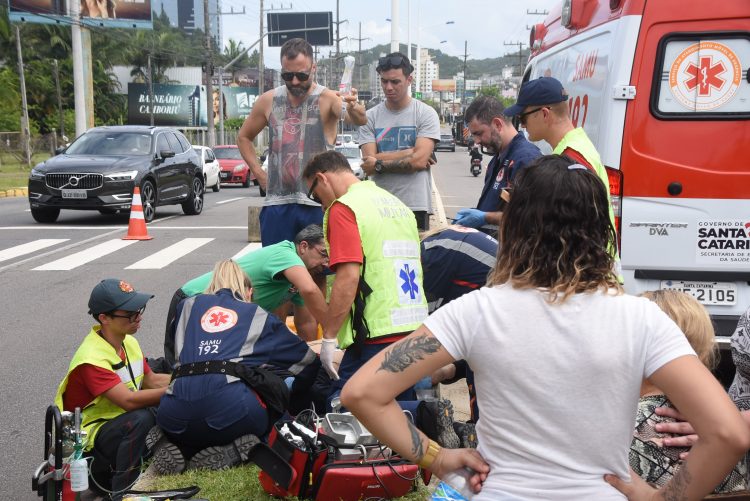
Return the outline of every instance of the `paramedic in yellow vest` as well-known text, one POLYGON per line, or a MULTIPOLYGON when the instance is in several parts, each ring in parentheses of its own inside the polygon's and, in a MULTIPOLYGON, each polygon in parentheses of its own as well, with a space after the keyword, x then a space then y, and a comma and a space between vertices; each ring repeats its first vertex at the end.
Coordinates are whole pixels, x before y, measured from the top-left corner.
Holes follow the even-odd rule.
MULTIPOLYGON (((552 154, 566 155, 576 162, 595 172, 605 185, 608 196, 611 190, 606 170, 595 147, 582 127, 574 127, 569 115, 568 95, 561 82, 552 77, 541 77, 522 84, 516 103, 503 111, 506 116, 517 118, 521 126, 526 129, 529 141, 534 142, 544 140, 553 148, 552 154)), ((619 257, 615 248, 617 273, 622 283, 622 279, 619 269, 619 257)), ((610 202, 610 220, 615 227, 614 213, 610 202)))
POLYGON ((84 444, 85 455, 94 459, 89 462, 92 488, 99 484, 102 490, 111 491, 111 498, 117 501, 138 477, 146 450, 145 440, 148 432, 155 424, 155 407, 166 390, 170 376, 166 374, 157 374, 151 371, 137 341, 133 335, 138 330, 147 303, 154 295, 136 292, 129 283, 116 279, 105 279, 95 286, 89 298, 89 312, 97 322, 84 339, 73 357, 66 375, 56 392, 55 403, 61 410, 72 411, 77 407, 82 409, 82 428, 87 434, 84 444))
MULTIPOLYGON (((385 348, 413 331, 427 316, 427 306, 423 288, 423 279, 419 253, 420 245, 414 213, 394 195, 378 187, 371 181, 360 181, 353 173, 345 157, 337 152, 331 151, 316 155, 306 166, 303 176, 309 188, 308 196, 320 202, 324 210, 324 233, 329 254, 329 265, 335 273, 329 300, 328 313, 323 324, 323 337, 320 357, 323 366, 333 379, 329 401, 337 396, 346 381, 368 360, 385 348), (333 363, 333 354, 337 345, 346 350, 337 373, 333 363)), ((401 395, 401 400, 415 400, 414 390, 410 389, 401 395)))

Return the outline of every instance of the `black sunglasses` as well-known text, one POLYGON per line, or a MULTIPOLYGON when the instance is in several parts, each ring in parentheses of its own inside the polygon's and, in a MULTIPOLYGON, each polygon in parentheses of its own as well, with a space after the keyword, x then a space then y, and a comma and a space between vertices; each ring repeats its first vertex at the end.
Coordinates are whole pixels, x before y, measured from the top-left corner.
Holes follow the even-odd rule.
POLYGON ((521 125, 525 125, 526 119, 526 117, 543 109, 547 107, 539 107, 534 109, 527 112, 521 113, 515 116, 518 118, 518 119, 521 125))
POLYGON ((118 315, 112 312, 106 314, 109 316, 115 318, 123 318, 127 319, 132 323, 136 321, 139 316, 141 316, 145 312, 146 306, 145 306, 140 309, 136 311, 131 312, 127 315, 118 315))
POLYGON ((376 67, 376 71, 382 71, 397 68, 403 68, 409 71, 409 74, 414 68, 406 57, 399 55, 395 56, 386 56, 379 58, 378 62, 378 66, 376 67))
MULTIPOLYGON (((309 199, 317 203, 321 203, 321 201, 314 192, 316 188, 318 183, 318 179, 317 176, 316 176, 311 185, 309 190, 307 194, 308 199, 309 199)), ((323 170, 319 172, 322 174, 326 172, 326 170, 323 170)))
POLYGON ((296 77, 299 81, 303 82, 309 80, 311 73, 312 69, 308 72, 281 72, 281 78, 286 82, 290 82, 296 77))

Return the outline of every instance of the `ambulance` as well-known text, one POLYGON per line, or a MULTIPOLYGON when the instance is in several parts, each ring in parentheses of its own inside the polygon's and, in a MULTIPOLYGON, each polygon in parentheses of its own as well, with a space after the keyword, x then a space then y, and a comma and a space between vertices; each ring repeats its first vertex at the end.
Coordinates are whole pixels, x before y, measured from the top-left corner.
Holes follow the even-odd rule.
POLYGON ((570 116, 574 125, 583 127, 597 148, 608 171, 626 290, 633 294, 656 289, 680 289, 693 295, 710 311, 722 349, 728 349, 728 338, 736 327, 739 316, 750 306, 750 75, 750 0, 563 0, 543 22, 532 27, 529 43, 531 50, 523 81, 549 75, 561 81, 569 95, 570 116))

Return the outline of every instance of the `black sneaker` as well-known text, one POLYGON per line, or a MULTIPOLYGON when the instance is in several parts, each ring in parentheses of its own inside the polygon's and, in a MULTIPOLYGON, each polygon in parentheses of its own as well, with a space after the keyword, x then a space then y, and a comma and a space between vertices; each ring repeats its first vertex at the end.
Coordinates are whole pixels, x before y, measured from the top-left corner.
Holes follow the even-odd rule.
POLYGON ((420 402, 417 409, 416 426, 421 430, 429 437, 443 447, 452 449, 459 448, 461 444, 460 440, 453 427, 453 406, 449 399, 440 399, 420 402))
POLYGON ((454 422, 454 429, 460 440, 461 448, 471 448, 476 449, 478 444, 475 427, 475 423, 469 422, 464 423, 460 422, 454 422))
POLYGON ((208 447, 197 452, 191 459, 188 464, 188 469, 199 469, 220 470, 232 467, 247 461, 250 449, 260 441, 255 435, 249 434, 235 439, 232 443, 225 445, 208 447))
POLYGON ((164 475, 172 475, 180 473, 184 471, 186 466, 186 462, 184 456, 178 446, 170 442, 166 436, 162 436, 153 448, 153 459, 152 464, 157 473, 164 475))

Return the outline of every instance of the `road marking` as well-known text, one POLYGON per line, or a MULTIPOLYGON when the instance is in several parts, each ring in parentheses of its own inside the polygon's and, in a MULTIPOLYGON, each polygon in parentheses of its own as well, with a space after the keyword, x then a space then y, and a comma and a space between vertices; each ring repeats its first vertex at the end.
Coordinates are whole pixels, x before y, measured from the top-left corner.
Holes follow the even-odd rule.
POLYGON ((19 245, 0 251, 0 262, 4 261, 40 250, 70 240, 68 239, 39 239, 34 241, 19 245))
POLYGON ((236 198, 233 198, 221 201, 216 202, 216 205, 220 205, 222 204, 231 202, 239 200, 243 200, 248 198, 250 197, 240 197, 236 198))
POLYGON ((213 238, 186 238, 149 256, 125 268, 126 269, 161 269, 180 258, 188 254, 215 239, 213 238))
POLYGON ((65 270, 71 270, 101 257, 117 251, 137 242, 136 240, 124 240, 118 238, 103 243, 60 259, 32 269, 36 271, 65 270))
POLYGON ((241 257, 248 253, 261 248, 261 243, 257 242, 252 242, 247 245, 233 256, 231 259, 236 260, 241 257))

